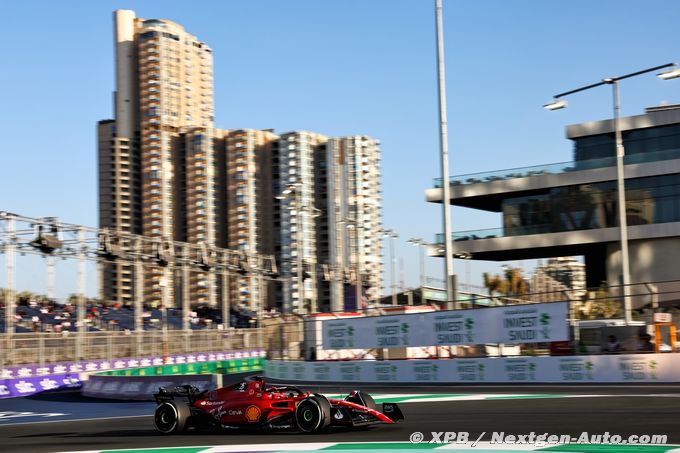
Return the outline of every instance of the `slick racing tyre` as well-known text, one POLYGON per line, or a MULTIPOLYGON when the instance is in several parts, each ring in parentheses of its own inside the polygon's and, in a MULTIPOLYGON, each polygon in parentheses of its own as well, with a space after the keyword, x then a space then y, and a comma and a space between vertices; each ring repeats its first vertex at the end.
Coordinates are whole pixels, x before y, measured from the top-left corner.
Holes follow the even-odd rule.
POLYGON ((347 397, 346 400, 350 402, 364 406, 370 408, 368 409, 376 410, 376 404, 374 400, 371 395, 365 392, 361 391, 357 391, 355 395, 347 397))
POLYGON ((160 404, 156 409, 154 416, 154 421, 156 430, 163 434, 175 434, 184 432, 187 427, 187 422, 190 415, 190 409, 186 403, 177 401, 167 401, 160 404))
POLYGON ((325 397, 317 395, 313 395, 301 401, 298 405, 295 412, 295 420, 300 430, 306 433, 311 433, 321 431, 330 424, 330 419, 331 409, 330 404, 325 397))

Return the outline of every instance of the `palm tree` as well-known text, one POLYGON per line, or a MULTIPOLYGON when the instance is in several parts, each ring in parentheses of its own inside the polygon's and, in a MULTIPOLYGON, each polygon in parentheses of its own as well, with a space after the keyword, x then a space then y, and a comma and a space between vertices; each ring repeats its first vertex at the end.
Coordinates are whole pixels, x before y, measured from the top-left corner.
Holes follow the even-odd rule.
POLYGON ((523 277, 521 268, 511 268, 509 267, 505 269, 505 276, 507 284, 507 288, 506 295, 511 296, 521 296, 526 295, 529 291, 529 286, 527 281, 523 277))
POLYGON ((484 285, 487 289, 491 298, 496 293, 509 297, 525 296, 529 291, 529 285, 526 279, 523 278, 522 271, 520 268, 511 268, 509 267, 504 270, 504 276, 503 276, 497 274, 492 276, 486 272, 483 273, 483 277, 484 285))
POLYGON ((494 292, 502 294, 505 294, 507 289, 507 282, 504 280, 497 274, 493 276, 486 272, 484 272, 483 275, 484 284, 488 291, 489 296, 493 296, 494 292))

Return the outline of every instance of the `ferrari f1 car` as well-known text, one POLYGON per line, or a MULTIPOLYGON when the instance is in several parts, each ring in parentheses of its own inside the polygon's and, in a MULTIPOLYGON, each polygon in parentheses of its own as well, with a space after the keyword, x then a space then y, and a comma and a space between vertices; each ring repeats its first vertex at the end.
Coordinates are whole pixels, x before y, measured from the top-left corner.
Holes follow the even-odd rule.
POLYGON ((318 432, 333 427, 355 428, 381 424, 390 424, 405 419, 397 403, 382 403, 382 411, 376 410, 376 404, 370 395, 362 391, 352 391, 345 399, 333 399, 317 393, 303 392, 299 387, 284 385, 267 385, 262 377, 257 376, 213 391, 201 391, 195 387, 187 385, 171 388, 162 388, 154 395, 157 405, 154 416, 155 428, 162 434, 179 434, 190 428, 212 432, 222 429, 247 428, 276 430, 281 429, 297 430, 308 433, 318 432))

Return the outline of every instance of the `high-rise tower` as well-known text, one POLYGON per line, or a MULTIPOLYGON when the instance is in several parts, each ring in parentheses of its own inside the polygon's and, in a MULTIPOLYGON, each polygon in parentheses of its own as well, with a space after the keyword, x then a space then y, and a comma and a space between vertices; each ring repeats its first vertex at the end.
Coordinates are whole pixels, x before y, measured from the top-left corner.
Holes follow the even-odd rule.
MULTIPOLYGON (((100 226, 119 231, 140 233, 158 240, 160 249, 169 249, 165 244, 177 240, 214 245, 215 239, 213 124, 212 50, 176 23, 166 20, 136 18, 133 11, 119 10, 114 12, 116 57, 115 120, 99 122, 100 177, 100 226)), ((161 301, 164 286, 171 301, 175 285, 173 274, 161 266, 148 266, 145 272, 145 302, 158 305, 161 301)), ((129 265, 109 265, 104 272, 104 298, 127 302, 132 296, 126 279, 130 277, 129 265)), ((207 289, 210 285, 209 275, 192 275, 192 288, 203 288, 201 300, 214 303, 214 292, 207 289)))
POLYGON ((321 286, 328 287, 328 296, 322 298, 322 304, 327 303, 332 311, 359 309, 367 300, 379 298, 382 269, 381 224, 380 159, 379 141, 366 136, 334 137, 329 140, 321 157, 324 182, 324 202, 327 206, 325 226, 327 245, 320 259, 329 265, 329 275, 334 277, 321 286), (350 271, 344 283, 338 276, 347 274, 346 270, 350 271), (357 298, 356 282, 361 283, 357 298))
POLYGON ((328 138, 324 135, 303 131, 281 134, 278 147, 278 180, 281 191, 279 195, 278 216, 280 247, 279 257, 282 274, 288 278, 289 291, 283 291, 283 311, 306 312, 316 309, 317 293, 317 285, 315 274, 318 268, 317 245, 317 218, 322 214, 318 206, 315 178, 317 163, 315 156, 316 150, 327 142, 328 138))
POLYGON ((116 54, 115 117, 98 124, 100 226, 113 232, 142 234, 155 240, 155 249, 145 252, 157 255, 134 266, 120 259, 103 265, 103 300, 129 304, 142 296, 144 304, 178 306, 183 303, 216 305, 221 300, 255 311, 260 301, 287 311, 301 312, 351 309, 379 295, 381 270, 380 213, 380 142, 365 136, 329 137, 314 132, 295 131, 277 135, 271 130, 238 129, 226 130, 213 128, 212 50, 171 20, 138 19, 132 11, 119 10, 114 13, 116 54), (242 252, 232 278, 216 278, 209 254, 212 246, 242 252), (276 255, 279 274, 276 284, 267 283, 250 269, 258 255, 276 255), (199 256, 185 257, 183 266, 173 266, 173 240, 198 244, 199 256))
MULTIPOLYGON (((272 206, 274 201, 272 163, 279 137, 270 130, 239 129, 230 131, 217 131, 215 142, 219 192, 224 195, 219 197, 222 202, 219 210, 218 229, 221 233, 218 242, 219 246, 244 253, 250 256, 257 254, 270 255, 274 253, 274 231, 272 206)), ((272 291, 265 295, 261 294, 261 283, 252 275, 246 275, 232 281, 231 300, 236 304, 256 311, 258 301, 265 298, 270 305, 274 305, 268 300, 273 296, 272 291)))

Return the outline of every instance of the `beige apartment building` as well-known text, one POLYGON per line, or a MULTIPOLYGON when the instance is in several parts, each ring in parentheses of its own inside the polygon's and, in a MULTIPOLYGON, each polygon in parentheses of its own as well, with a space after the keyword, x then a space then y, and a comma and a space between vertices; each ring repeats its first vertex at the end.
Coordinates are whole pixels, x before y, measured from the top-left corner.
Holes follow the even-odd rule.
POLYGON ((279 259, 282 276, 285 280, 281 303, 284 311, 303 312, 316 311, 318 307, 318 248, 320 240, 317 227, 323 211, 318 199, 316 175, 317 165, 315 154, 318 149, 323 149, 329 138, 325 135, 304 131, 298 131, 282 134, 279 139, 279 152, 276 168, 280 191, 278 195, 277 220, 280 241, 277 255, 279 259))
POLYGON ((306 131, 295 131, 278 135, 272 130, 214 129, 212 50, 173 21, 137 18, 133 11, 115 10, 116 82, 114 118, 98 122, 100 227, 119 233, 142 234, 157 240, 151 259, 135 266, 123 260, 111 260, 102 267, 102 300, 130 305, 140 294, 145 305, 158 306, 166 299, 169 306, 179 307, 186 298, 192 304, 218 305, 223 298, 222 280, 209 265, 199 265, 213 247, 228 248, 252 257, 257 254, 275 255, 279 277, 265 285, 246 269, 256 263, 243 262, 243 272, 234 272, 228 287, 230 304, 256 311, 260 303, 289 312, 341 310, 355 305, 357 274, 363 284, 362 298, 378 299, 381 279, 380 142, 365 136, 333 137, 306 131), (187 258, 197 266, 173 267, 173 240, 198 244, 201 256, 187 258))
MULTIPOLYGON (((181 25, 165 20, 136 18, 134 11, 119 10, 114 12, 116 61, 115 119, 99 123, 100 225, 116 231, 139 233, 159 240, 159 252, 168 254, 170 241, 178 240, 215 245, 214 160, 212 141, 213 109, 212 51, 207 45, 185 31, 181 25)), ((146 304, 159 305, 164 289, 171 302, 178 285, 174 274, 167 266, 145 266, 144 294, 146 304)), ((132 273, 129 265, 106 265, 104 272, 103 299, 127 303, 133 299, 132 273)), ((190 286, 198 301, 215 304, 215 294, 210 276, 193 273, 190 286)))
POLYGON ((284 285, 290 290, 282 290, 281 307, 294 312, 352 310, 380 297, 382 266, 380 167, 380 154, 379 141, 366 136, 330 137, 312 132, 301 131, 282 134, 279 140, 279 154, 275 172, 278 176, 282 195, 275 211, 280 240, 277 249, 284 285), (356 284, 361 284, 360 299, 357 303, 356 284))
MULTIPOLYGON (((216 130, 215 145, 217 160, 217 188, 222 194, 216 198, 221 201, 217 211, 219 215, 218 224, 218 246, 243 252, 249 256, 256 254, 272 255, 274 251, 275 232, 274 227, 273 204, 274 199, 272 173, 272 160, 276 154, 278 136, 271 130, 240 129, 228 131, 224 130, 216 130)), ((267 284, 268 289, 263 295, 260 286, 260 281, 251 273, 232 280, 230 291, 232 303, 255 310, 260 299, 270 300, 273 296, 274 286, 267 284)))
POLYGON ((324 284, 324 300, 328 300, 331 312, 359 308, 369 300, 376 300, 380 297, 382 269, 380 163, 380 142, 367 136, 334 137, 327 142, 325 153, 321 157, 325 171, 324 196, 327 200, 327 248, 324 252, 330 275, 336 275, 341 270, 350 270, 349 276, 343 279, 350 282, 350 287, 360 282, 363 300, 356 301, 356 288, 343 288, 342 280, 334 278, 324 284))

